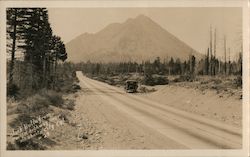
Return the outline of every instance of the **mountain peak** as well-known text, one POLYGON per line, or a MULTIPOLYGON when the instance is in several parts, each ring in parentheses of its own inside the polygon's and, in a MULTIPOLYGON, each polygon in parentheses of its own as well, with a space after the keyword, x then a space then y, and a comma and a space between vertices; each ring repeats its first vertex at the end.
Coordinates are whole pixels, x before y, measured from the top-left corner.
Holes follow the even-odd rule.
POLYGON ((139 15, 134 19, 150 19, 150 18, 144 15, 145 14, 141 14, 139 15))
POLYGON ((151 18, 142 14, 141 14, 134 18, 134 21, 139 21, 145 23, 143 22, 148 22, 155 23, 151 18))
POLYGON ((150 18, 144 15, 140 15, 129 19, 123 23, 114 23, 107 26, 100 31, 90 36, 90 35, 81 36, 70 42, 66 44, 66 47, 70 61, 77 62, 90 60, 94 62, 120 62, 131 61, 132 58, 135 61, 152 60, 156 57, 166 58, 168 57, 179 58, 183 60, 188 58, 191 52, 195 52, 198 56, 197 52, 180 40, 173 35, 168 32, 150 18))
POLYGON ((144 22, 147 21, 151 21, 153 20, 148 17, 142 14, 140 14, 134 18, 128 18, 125 23, 133 22, 138 21, 144 22))

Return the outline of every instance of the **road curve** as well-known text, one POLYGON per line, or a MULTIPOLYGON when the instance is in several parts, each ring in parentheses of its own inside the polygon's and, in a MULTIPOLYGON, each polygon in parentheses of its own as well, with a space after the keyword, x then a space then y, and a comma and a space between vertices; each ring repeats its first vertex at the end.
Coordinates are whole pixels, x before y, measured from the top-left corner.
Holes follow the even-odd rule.
POLYGON ((167 105, 161 104, 153 101, 148 98, 143 98, 136 95, 131 94, 127 93, 121 89, 95 80, 90 79, 83 75, 81 71, 76 72, 79 81, 82 88, 87 88, 92 91, 98 93, 97 96, 99 96, 103 101, 107 102, 131 117, 138 121, 139 121, 148 127, 153 128, 157 132, 178 143, 186 148, 191 149, 242 149, 242 133, 241 129, 220 122, 205 118, 204 117, 176 109, 167 105))

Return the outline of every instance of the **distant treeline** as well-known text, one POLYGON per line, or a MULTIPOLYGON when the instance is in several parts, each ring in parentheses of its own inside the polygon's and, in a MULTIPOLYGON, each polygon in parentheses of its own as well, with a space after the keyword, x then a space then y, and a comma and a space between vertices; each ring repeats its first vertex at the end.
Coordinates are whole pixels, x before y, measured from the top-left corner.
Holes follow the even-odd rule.
POLYGON ((7 8, 7 53, 11 56, 8 60, 8 94, 14 91, 18 88, 25 89, 29 90, 31 92, 43 88, 47 88, 52 87, 56 80, 57 70, 57 65, 59 60, 63 61, 67 59, 67 55, 64 44, 58 36, 54 35, 49 22, 48 17, 48 10, 45 8, 7 8), (14 78, 22 78, 18 85, 14 80, 14 78), (17 54, 23 56, 17 60, 17 54))
POLYGON ((191 54, 187 60, 182 61, 179 59, 169 58, 169 59, 157 57, 154 61, 144 61, 141 63, 132 62, 116 63, 91 63, 90 61, 83 63, 79 63, 78 66, 83 72, 95 75, 98 74, 115 75, 119 74, 132 73, 136 72, 141 74, 148 75, 156 74, 169 75, 193 75, 191 76, 200 75, 208 75, 212 76, 221 75, 242 75, 242 52, 239 52, 237 59, 231 60, 230 57, 230 48, 227 47, 226 41, 226 37, 224 35, 224 55, 222 60, 217 57, 217 52, 216 48, 217 46, 217 42, 216 29, 212 30, 212 27, 210 27, 210 41, 208 49, 207 47, 207 52, 201 59, 197 59, 197 58, 191 54))
POLYGON ((175 59, 171 58, 167 61, 166 59, 162 60, 158 56, 153 62, 145 61, 141 63, 132 62, 116 63, 93 63, 89 61, 87 62, 78 63, 77 69, 89 74, 95 75, 104 74, 109 75, 113 75, 131 73, 137 73, 150 75, 154 74, 167 75, 209 75, 213 76, 220 75, 242 75, 242 55, 240 52, 238 60, 225 62, 221 61, 214 57, 210 57, 205 54, 204 58, 197 61, 195 56, 190 56, 188 60, 182 61, 179 59, 175 59))

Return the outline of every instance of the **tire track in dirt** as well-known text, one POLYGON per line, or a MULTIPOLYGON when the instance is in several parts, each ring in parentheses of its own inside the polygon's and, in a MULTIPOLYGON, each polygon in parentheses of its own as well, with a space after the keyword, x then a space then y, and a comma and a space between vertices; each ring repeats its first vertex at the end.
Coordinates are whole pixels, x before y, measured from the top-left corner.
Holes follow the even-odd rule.
MULTIPOLYGON (((109 128, 104 130, 109 130, 115 128, 126 129, 119 133, 121 133, 118 137, 124 136, 124 132, 133 132, 132 136, 124 137, 121 138, 122 141, 119 143, 117 143, 117 138, 110 138, 110 134, 106 135, 105 138, 107 141, 114 140, 113 142, 117 144, 114 148, 125 149, 123 148, 129 149, 133 148, 142 149, 146 149, 144 148, 151 149, 187 149, 187 147, 178 143, 162 134, 155 132, 155 129, 149 127, 131 117, 119 108, 114 107, 114 105, 109 103, 109 101, 103 101, 103 98, 100 96, 104 94, 97 89, 99 88, 91 87, 84 82, 79 78, 83 90, 88 92, 84 94, 86 95, 90 94, 94 99, 91 101, 94 106, 90 108, 99 106, 98 111, 90 112, 92 114, 97 113, 95 114, 105 113, 103 118, 107 120, 105 126, 107 123, 111 124, 109 128), (102 105, 95 106, 96 103, 100 105, 100 101, 102 105), (139 143, 142 139, 144 143, 139 143), (125 137, 125 144, 124 142, 125 137)), ((111 149, 110 144, 106 145, 105 143, 109 143, 104 140, 104 144, 103 148, 111 149)), ((100 128, 104 128, 103 127, 102 121, 106 120, 97 120, 100 124, 99 125, 100 128)), ((118 93, 111 90, 107 89, 105 92, 118 93)), ((96 120, 97 117, 95 116, 90 116, 96 120)), ((90 101, 87 102, 90 103, 90 101)))
MULTIPOLYGON (((210 143, 210 146, 216 146, 216 148, 220 148, 227 149, 238 147, 237 144, 237 142, 234 146, 230 146, 233 144, 228 142, 222 139, 220 139, 224 141, 222 142, 218 139, 216 138, 222 138, 219 136, 217 136, 210 133, 206 133, 206 130, 199 128, 194 128, 198 130, 194 131, 191 131, 191 129, 184 127, 183 127, 179 125, 175 125, 176 122, 180 122, 184 125, 188 125, 181 122, 184 120, 181 120, 173 119, 173 122, 166 122, 170 119, 169 115, 168 117, 164 115, 162 116, 160 116, 160 114, 157 115, 147 111, 140 108, 138 108, 131 104, 126 102, 126 100, 122 100, 115 97, 112 98, 115 99, 118 101, 123 103, 137 111, 142 113, 152 118, 157 119, 157 121, 159 121, 163 124, 167 126, 170 126, 178 129, 179 130, 183 130, 182 132, 196 138, 197 139, 204 141, 205 141, 206 144, 210 143), (214 137, 215 136, 217 137, 214 137)), ((101 92, 105 93, 106 92, 100 89, 101 92)), ((112 97, 112 95, 108 94, 110 97, 112 97)), ((229 140, 231 139, 227 139, 225 140, 229 140)), ((136 103, 139 104, 139 102, 136 103)), ((191 126, 190 124, 189 127, 191 126)))

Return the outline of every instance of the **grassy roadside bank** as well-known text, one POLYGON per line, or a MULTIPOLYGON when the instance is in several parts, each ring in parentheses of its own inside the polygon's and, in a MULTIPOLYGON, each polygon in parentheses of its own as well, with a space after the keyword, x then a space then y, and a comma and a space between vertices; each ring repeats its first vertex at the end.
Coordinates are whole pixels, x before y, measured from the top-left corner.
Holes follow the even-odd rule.
POLYGON ((68 96, 73 94, 79 90, 80 86, 77 85, 78 80, 77 79, 74 70, 68 65, 61 65, 58 69, 58 80, 53 88, 49 89, 41 89, 37 91, 27 92, 32 94, 26 95, 20 91, 13 97, 7 97, 7 122, 8 120, 7 129, 7 150, 44 150, 51 145, 56 144, 49 136, 50 132, 56 129, 60 129, 58 124, 67 123, 67 120, 70 115, 69 111, 74 110, 75 103, 73 99, 68 96))

